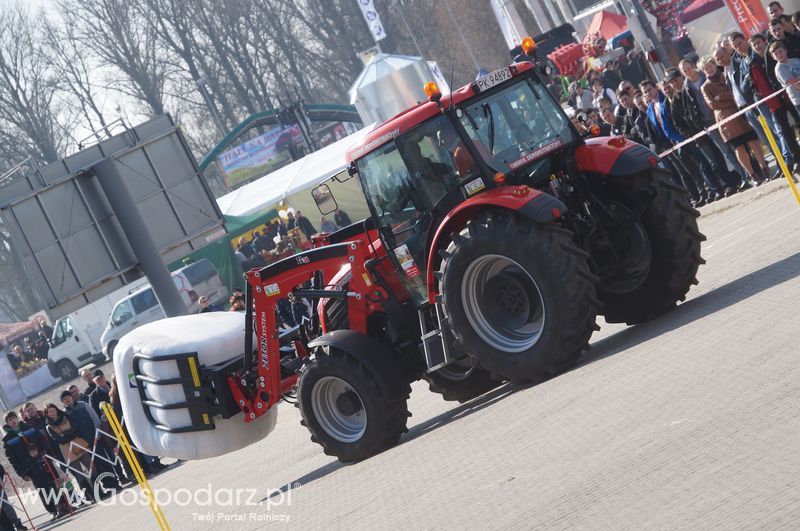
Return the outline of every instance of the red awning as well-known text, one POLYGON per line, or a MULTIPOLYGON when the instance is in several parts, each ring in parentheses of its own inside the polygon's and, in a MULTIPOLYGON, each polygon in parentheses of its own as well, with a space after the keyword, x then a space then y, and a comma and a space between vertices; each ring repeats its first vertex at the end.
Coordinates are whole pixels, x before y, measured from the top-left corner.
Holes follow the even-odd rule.
POLYGON ((604 10, 597 13, 592 20, 587 30, 587 34, 598 32, 608 41, 612 40, 616 36, 629 30, 626 21, 626 17, 623 15, 604 10))
POLYGON ((680 16, 682 23, 690 22, 725 6, 724 0, 695 0, 685 8, 680 16))

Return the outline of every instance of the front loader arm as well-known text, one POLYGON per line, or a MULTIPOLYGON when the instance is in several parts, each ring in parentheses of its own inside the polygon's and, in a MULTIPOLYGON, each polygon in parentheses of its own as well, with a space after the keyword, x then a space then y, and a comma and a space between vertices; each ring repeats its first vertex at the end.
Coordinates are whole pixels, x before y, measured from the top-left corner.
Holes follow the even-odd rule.
MULTIPOLYGON (((367 328, 368 306, 375 300, 382 300, 386 294, 371 279, 364 265, 371 256, 368 244, 365 240, 354 240, 313 249, 287 258, 264 268, 251 270, 245 274, 247 284, 245 306, 255 311, 248 312, 245 325, 245 349, 241 371, 232 372, 227 379, 231 394, 245 415, 244 422, 251 422, 265 413, 287 392, 296 384, 297 376, 295 371, 288 375, 281 375, 280 348, 280 338, 276 318, 278 301, 293 292, 297 298, 340 297, 351 299, 348 305, 350 328, 365 333, 367 328), (311 280, 317 272, 328 282, 347 262, 352 266, 353 274, 348 290, 308 290, 297 287, 311 280), (252 345, 253 331, 256 337, 256 346, 252 345)), ((293 341, 299 359, 308 357, 309 353, 302 340, 296 337, 293 341)))

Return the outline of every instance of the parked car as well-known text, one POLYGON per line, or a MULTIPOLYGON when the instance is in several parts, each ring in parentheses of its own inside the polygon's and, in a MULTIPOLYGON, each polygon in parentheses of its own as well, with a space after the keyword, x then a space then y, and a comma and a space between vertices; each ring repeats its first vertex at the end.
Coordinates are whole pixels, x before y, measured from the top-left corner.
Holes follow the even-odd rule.
POLYGON ((78 373, 80 368, 91 363, 102 363, 105 359, 102 347, 101 336, 114 305, 133 290, 147 283, 147 278, 141 278, 87 305, 56 320, 54 324, 47 357, 47 364, 49 371, 54 378, 61 378, 66 381, 73 379, 78 373))
MULTIPOLYGON (((151 286, 148 284, 119 301, 113 308, 108 322, 101 338, 104 353, 108 360, 112 358, 114 348, 122 336, 144 324, 165 318, 165 314, 157 299, 151 286)), ((203 259, 178 269, 172 273, 172 279, 189 313, 197 313, 200 308, 197 301, 204 295, 209 301, 211 306, 224 306, 228 298, 228 291, 217 271, 207 259, 203 259)))

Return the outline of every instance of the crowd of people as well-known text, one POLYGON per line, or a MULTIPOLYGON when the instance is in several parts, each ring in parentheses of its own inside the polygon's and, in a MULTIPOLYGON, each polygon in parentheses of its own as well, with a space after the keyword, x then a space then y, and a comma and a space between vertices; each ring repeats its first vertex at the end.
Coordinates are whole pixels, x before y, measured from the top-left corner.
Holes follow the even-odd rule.
POLYGON ((630 69, 627 77, 620 74, 619 64, 613 61, 601 72, 592 70, 582 79, 569 86, 568 104, 574 108, 573 123, 582 131, 599 130, 600 135, 620 135, 650 147, 657 153, 673 150, 661 160, 677 182, 685 187, 694 205, 698 207, 779 177, 781 171, 769 168, 762 148, 770 145, 759 118, 766 121, 789 168, 795 171, 800 167, 800 150, 795 129, 800 123, 800 13, 791 17, 785 14, 780 2, 770 2, 769 10, 771 18, 767 32, 746 37, 740 32, 733 32, 720 39, 710 53, 701 57, 691 54, 685 57, 658 82, 643 71, 630 69), (739 116, 732 115, 766 98, 770 98, 739 116), (681 144, 705 130, 709 131, 693 141, 681 144))
MULTIPOLYGON (((290 210, 286 212, 287 219, 279 218, 271 222, 263 231, 252 231, 249 240, 246 235, 239 238, 235 254, 238 261, 243 270, 246 271, 254 267, 262 267, 266 265, 265 255, 277 249, 280 251, 282 245, 288 240, 289 232, 296 228, 300 230, 308 241, 317 231, 309 219, 303 215, 301 211, 294 212, 290 210)), ((335 214, 333 222, 324 216, 320 217, 320 232, 333 232, 352 223, 347 213, 340 209, 335 214)))
MULTIPOLYGON (((115 375, 108 380, 101 369, 87 370, 81 374, 88 386, 82 391, 75 385, 71 385, 60 393, 61 406, 51 402, 39 409, 32 401, 25 404, 17 411, 9 411, 4 414, 3 445, 5 455, 17 475, 24 480, 32 482, 48 512, 56 519, 69 514, 74 506, 93 503, 97 494, 103 498, 132 478, 133 474, 125 460, 116 462, 117 441, 98 432, 112 433, 108 420, 100 405, 104 402, 109 403, 117 416, 122 422, 122 412, 115 375), (83 489, 81 497, 66 494, 73 480, 83 489), (96 480, 102 488, 95 488, 96 480)), ((12 507, 4 503, 0 518, 0 529, 25 529, 12 507)), ((156 457, 139 454, 139 461, 145 473, 151 475, 167 467, 156 457)), ((0 478, 7 472, 0 467, 0 478)))

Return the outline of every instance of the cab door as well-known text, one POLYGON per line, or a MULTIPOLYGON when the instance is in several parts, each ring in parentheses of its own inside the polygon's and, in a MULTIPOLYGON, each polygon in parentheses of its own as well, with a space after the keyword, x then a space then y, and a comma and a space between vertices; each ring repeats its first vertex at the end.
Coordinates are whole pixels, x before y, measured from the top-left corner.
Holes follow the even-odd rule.
POLYGON ((427 290, 424 273, 427 265, 427 248, 438 222, 451 207, 465 198, 465 183, 474 182, 478 169, 470 154, 464 149, 457 132, 447 116, 443 115, 430 120, 358 161, 359 173, 368 202, 378 223, 381 236, 416 306, 427 302, 427 290))

